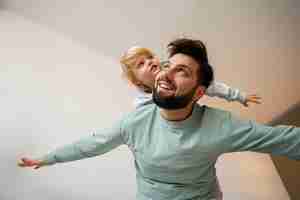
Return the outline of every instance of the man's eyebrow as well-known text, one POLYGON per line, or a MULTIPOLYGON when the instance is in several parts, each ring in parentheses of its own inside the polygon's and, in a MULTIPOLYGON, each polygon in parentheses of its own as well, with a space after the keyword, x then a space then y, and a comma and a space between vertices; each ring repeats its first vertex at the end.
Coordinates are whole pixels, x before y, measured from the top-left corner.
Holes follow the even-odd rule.
POLYGON ((181 67, 189 71, 189 72, 193 71, 186 65, 182 64, 179 64, 176 66, 181 67))
POLYGON ((176 65, 178 66, 189 69, 189 67, 187 65, 181 64, 176 65))
MULTIPOLYGON (((189 72, 193 71, 186 65, 182 64, 178 64, 177 67, 181 67, 189 71, 189 72)), ((160 62, 160 66, 163 66, 167 64, 171 64, 172 63, 168 60, 160 62)))
POLYGON ((161 60, 160 65, 170 64, 170 61, 166 60, 167 61, 162 61, 161 60))

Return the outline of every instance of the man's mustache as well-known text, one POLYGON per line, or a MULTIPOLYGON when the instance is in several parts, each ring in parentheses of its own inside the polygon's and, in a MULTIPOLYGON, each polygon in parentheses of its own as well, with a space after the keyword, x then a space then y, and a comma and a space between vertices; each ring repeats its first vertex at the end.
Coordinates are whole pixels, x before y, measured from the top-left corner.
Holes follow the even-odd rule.
POLYGON ((167 79, 159 79, 161 80, 157 80, 156 87, 160 86, 161 85, 166 85, 168 89, 169 88, 173 90, 177 89, 176 88, 176 85, 171 81, 167 79))

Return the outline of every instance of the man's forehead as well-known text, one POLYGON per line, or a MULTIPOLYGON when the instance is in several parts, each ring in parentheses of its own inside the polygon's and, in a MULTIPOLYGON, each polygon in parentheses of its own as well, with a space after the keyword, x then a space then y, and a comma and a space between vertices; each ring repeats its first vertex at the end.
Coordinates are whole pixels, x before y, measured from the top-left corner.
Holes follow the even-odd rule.
POLYGON ((194 59, 190 56, 183 54, 176 54, 174 55, 168 59, 169 64, 176 65, 184 65, 190 68, 198 68, 198 64, 195 59, 194 59))

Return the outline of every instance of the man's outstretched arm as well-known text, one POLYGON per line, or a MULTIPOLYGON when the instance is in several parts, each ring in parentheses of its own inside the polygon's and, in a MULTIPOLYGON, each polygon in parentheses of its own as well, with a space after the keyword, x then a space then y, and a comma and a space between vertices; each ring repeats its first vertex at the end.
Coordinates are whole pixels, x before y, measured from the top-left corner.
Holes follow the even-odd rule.
POLYGON ((18 162, 19 167, 33 167, 37 169, 43 166, 50 165, 61 162, 66 162, 78 160, 103 154, 115 148, 124 143, 121 126, 122 124, 120 120, 114 127, 110 129, 104 129, 100 131, 96 132, 73 143, 65 145, 45 155, 40 158, 34 159, 26 157, 21 158, 18 162))
POLYGON ((252 151, 264 153, 269 153, 277 155, 281 155, 286 156, 292 159, 300 160, 300 128, 292 126, 268 126, 260 124, 255 122, 249 121, 243 121, 233 117, 230 113, 227 120, 224 123, 224 127, 226 135, 225 150, 227 152, 248 151, 252 151))

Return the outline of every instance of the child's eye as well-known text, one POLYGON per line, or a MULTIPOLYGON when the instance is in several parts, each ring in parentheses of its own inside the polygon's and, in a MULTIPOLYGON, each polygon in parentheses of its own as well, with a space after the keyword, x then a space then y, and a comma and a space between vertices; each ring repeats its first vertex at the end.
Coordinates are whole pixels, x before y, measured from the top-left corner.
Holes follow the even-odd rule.
POLYGON ((153 59, 155 57, 153 55, 149 55, 148 57, 147 55, 147 59, 153 59))
POLYGON ((179 72, 184 72, 186 71, 182 68, 177 68, 176 71, 179 72))
POLYGON ((144 61, 139 63, 138 62, 137 68, 143 67, 142 66, 146 63, 144 61))

